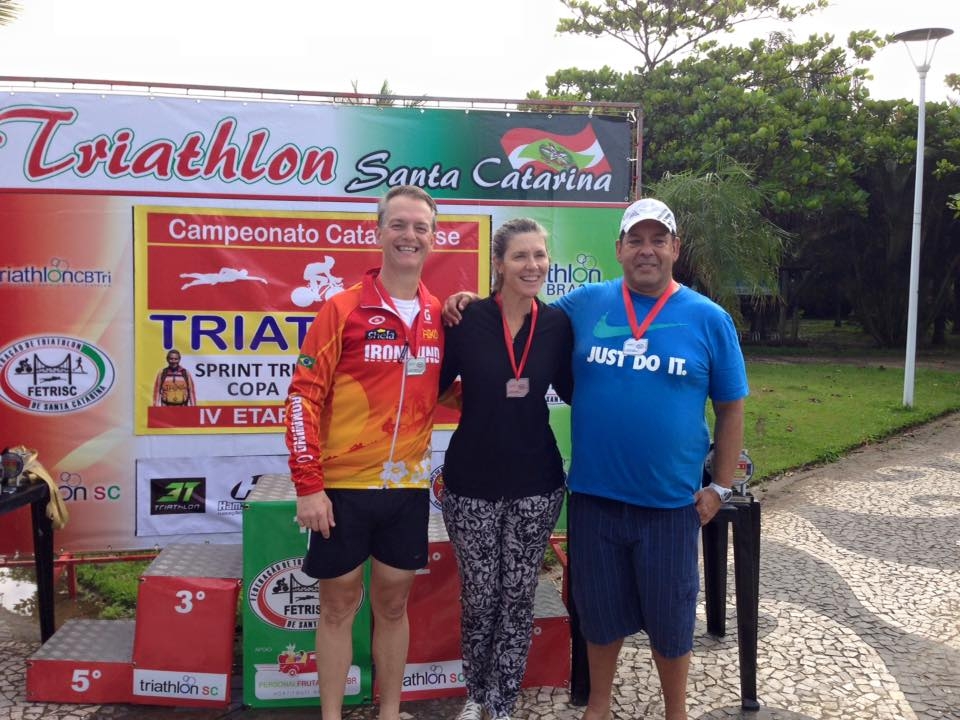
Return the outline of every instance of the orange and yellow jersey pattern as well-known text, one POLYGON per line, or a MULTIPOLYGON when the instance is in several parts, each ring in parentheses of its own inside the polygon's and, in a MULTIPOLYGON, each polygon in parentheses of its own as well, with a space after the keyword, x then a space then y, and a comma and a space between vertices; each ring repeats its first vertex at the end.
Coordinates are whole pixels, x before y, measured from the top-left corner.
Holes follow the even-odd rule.
POLYGON ((194 383, 188 371, 180 366, 173 369, 166 367, 159 371, 156 377, 153 392, 153 406, 196 406, 196 395, 194 383))
POLYGON ((431 438, 444 339, 439 302, 421 282, 418 292, 420 310, 413 327, 407 327, 377 290, 376 281, 378 270, 372 270, 356 285, 325 300, 304 339, 286 400, 286 436, 291 474, 298 495, 307 495, 326 489, 352 489, 429 487, 431 438), (407 360, 415 355, 420 361, 409 372, 407 360))

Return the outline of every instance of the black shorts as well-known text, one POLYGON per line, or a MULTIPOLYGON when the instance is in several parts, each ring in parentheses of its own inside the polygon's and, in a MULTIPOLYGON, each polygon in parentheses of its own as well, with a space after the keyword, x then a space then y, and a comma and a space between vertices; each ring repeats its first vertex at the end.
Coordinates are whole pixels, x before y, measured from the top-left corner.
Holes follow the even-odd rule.
POLYGON ((326 490, 332 504, 335 524, 327 540, 319 532, 311 532, 306 556, 301 569, 312 578, 330 579, 342 576, 359 566, 371 556, 391 567, 404 570, 416 570, 426 566, 428 550, 429 489, 400 488, 396 489, 350 490, 326 490))

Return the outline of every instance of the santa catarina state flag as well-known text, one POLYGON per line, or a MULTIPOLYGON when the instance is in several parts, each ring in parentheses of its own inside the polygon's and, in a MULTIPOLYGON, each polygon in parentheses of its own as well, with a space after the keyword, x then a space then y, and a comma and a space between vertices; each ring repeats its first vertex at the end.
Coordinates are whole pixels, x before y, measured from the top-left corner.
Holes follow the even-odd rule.
POLYGON ((508 131, 501 138, 501 144, 513 168, 518 170, 531 165, 535 171, 546 170, 555 172, 572 169, 596 175, 610 172, 611 168, 592 126, 588 123, 581 131, 572 135, 560 135, 533 128, 516 128, 508 131))

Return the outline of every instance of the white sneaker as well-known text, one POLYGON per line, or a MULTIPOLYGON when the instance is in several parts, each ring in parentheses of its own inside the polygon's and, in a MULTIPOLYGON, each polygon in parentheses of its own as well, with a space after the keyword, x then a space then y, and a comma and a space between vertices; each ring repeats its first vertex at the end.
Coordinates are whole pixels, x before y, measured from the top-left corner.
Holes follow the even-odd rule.
POLYGON ((483 716, 483 708, 481 704, 469 698, 455 720, 482 720, 483 716))

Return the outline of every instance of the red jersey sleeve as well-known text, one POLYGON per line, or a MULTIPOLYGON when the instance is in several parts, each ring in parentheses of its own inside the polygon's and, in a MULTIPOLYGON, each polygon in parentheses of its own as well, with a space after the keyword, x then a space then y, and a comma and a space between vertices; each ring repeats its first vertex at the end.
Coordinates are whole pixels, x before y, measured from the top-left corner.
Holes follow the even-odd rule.
POLYGON ((330 300, 324 303, 307 332, 296 363, 286 401, 286 443, 289 453, 289 466, 298 497, 324 490, 324 475, 321 460, 323 450, 321 434, 322 418, 332 386, 334 375, 342 351, 342 332, 344 316, 339 304, 330 300))

